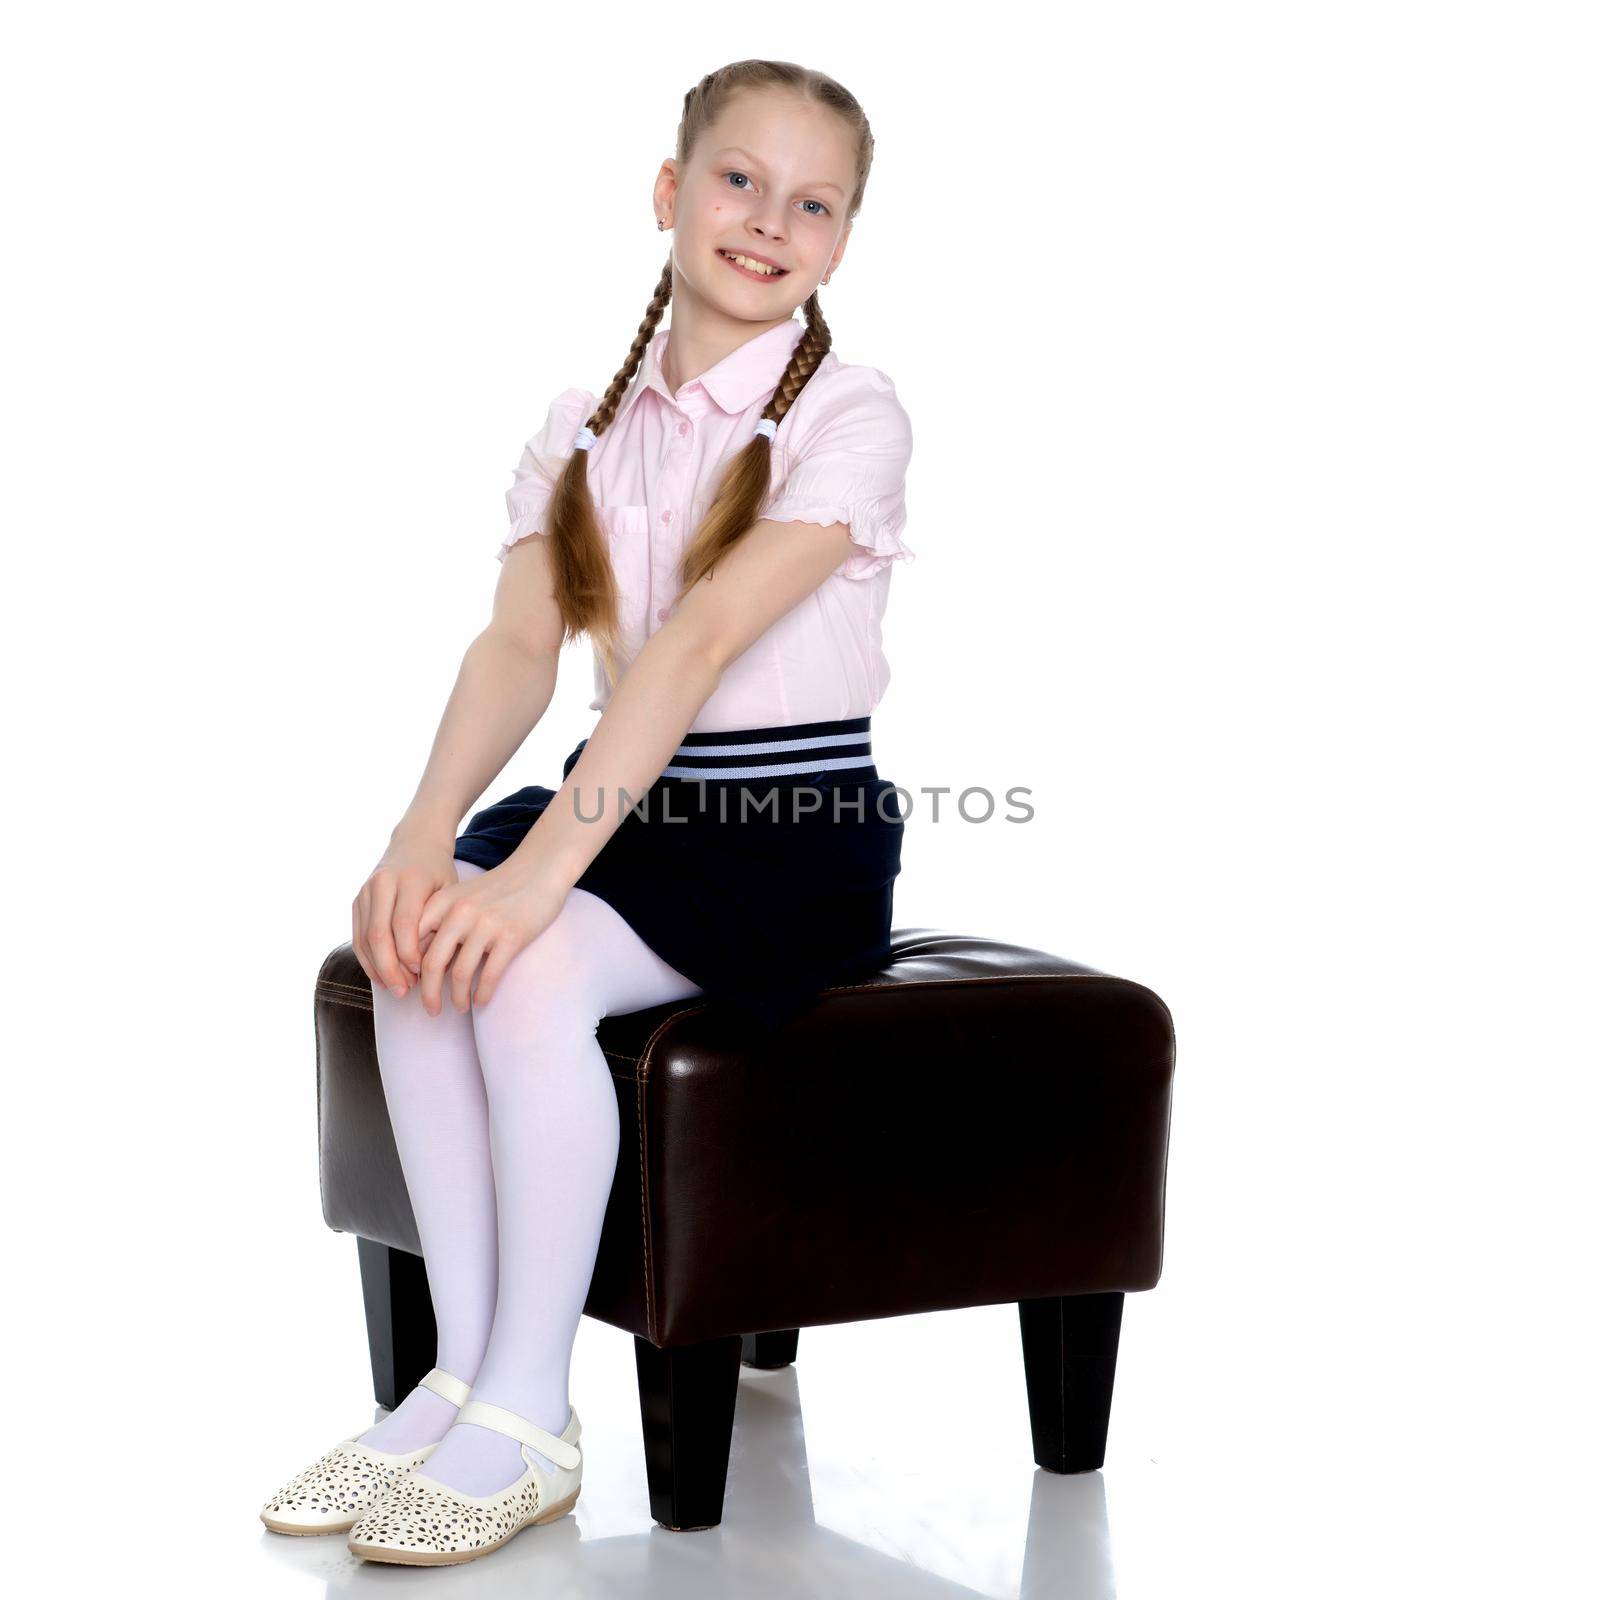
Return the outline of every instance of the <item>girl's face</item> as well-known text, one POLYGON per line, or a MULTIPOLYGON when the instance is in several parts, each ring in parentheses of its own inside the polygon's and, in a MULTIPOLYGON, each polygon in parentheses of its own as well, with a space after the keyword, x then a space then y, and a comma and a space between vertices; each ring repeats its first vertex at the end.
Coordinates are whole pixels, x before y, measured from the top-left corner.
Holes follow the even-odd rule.
POLYGON ((730 318, 771 323, 788 317, 839 264, 850 231, 844 213, 853 186, 856 156, 853 136, 836 112, 790 95, 762 91, 738 96, 701 138, 687 163, 665 162, 656 183, 656 210, 674 230, 673 256, 676 273, 693 293, 730 318), (763 276, 754 262, 770 262, 785 270, 780 275, 763 276), (754 259, 750 269, 729 260, 734 253, 754 259))

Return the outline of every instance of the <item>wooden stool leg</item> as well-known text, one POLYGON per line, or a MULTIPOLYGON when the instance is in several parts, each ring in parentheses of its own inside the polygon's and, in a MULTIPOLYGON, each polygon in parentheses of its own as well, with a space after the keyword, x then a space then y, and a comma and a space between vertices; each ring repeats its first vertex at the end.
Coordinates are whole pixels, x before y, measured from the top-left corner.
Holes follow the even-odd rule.
POLYGON ((744 1365, 764 1369, 777 1369, 793 1364, 797 1356, 798 1329, 770 1331, 744 1335, 742 1343, 742 1360, 744 1365))
POLYGON ((636 1335, 634 1340, 651 1514, 656 1521, 674 1532, 710 1528, 721 1522, 738 1385, 742 1339, 735 1335, 690 1346, 663 1349, 636 1335))
POLYGON ((358 1250, 375 1398, 380 1405, 393 1410, 434 1364, 437 1342, 436 1324, 424 1263, 421 1257, 357 1235, 358 1250))
POLYGON ((1093 1471, 1104 1465, 1124 1293, 1115 1292, 1054 1297, 1018 1302, 1035 1463, 1057 1474, 1093 1471))

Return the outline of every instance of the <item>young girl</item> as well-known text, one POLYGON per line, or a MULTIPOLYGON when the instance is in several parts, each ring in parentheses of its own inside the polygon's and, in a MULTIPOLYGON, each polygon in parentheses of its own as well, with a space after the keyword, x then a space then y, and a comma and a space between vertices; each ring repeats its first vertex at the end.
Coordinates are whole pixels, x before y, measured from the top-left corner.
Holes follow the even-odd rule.
POLYGON ((787 63, 751 59, 714 71, 687 95, 675 151, 654 182, 655 215, 675 246, 625 362, 602 395, 571 388, 557 396, 517 468, 491 623, 469 648, 417 793, 353 906, 353 946, 371 981, 381 1077, 422 1247, 438 1326, 437 1365, 381 1423, 338 1444, 265 1505, 266 1526, 288 1533, 348 1531, 350 1549, 372 1560, 429 1564, 472 1560, 575 1503, 583 1465, 567 1376, 619 1152, 619 1108, 595 1030, 600 1018, 691 997, 742 1013, 752 1027, 781 1027, 831 984, 866 975, 885 962, 904 820, 895 789, 873 766, 869 718, 889 682, 879 634, 893 563, 912 554, 901 540, 911 428, 887 376, 836 358, 815 292, 840 265, 872 160, 873 138, 858 102, 830 77, 787 63), (547 709, 563 643, 587 632, 594 646, 597 725, 565 760, 562 788, 525 787, 458 823, 547 709))

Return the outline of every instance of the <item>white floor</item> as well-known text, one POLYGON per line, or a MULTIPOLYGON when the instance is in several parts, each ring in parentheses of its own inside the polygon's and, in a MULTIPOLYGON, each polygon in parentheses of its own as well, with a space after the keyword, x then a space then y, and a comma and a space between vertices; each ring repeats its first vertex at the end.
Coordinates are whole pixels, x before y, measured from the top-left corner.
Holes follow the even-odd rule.
MULTIPOLYGON (((1290 1323, 1307 1311, 1291 1293, 1244 1293, 1234 1318, 1201 1306, 1175 1270, 1153 1292, 1127 1300, 1108 1460, 1102 1472, 1060 1478, 1031 1462, 1015 1308, 995 1307, 802 1331, 798 1363, 777 1373, 743 1369, 723 1523, 715 1530, 673 1534, 648 1515, 630 1337, 586 1320, 574 1364, 573 1399, 586 1423, 587 1481, 574 1516, 522 1535, 490 1558, 445 1572, 373 1567, 348 1555, 342 1538, 286 1539, 252 1523, 261 1498, 371 1407, 337 1405, 327 1383, 297 1393, 307 1374, 303 1350, 267 1374, 258 1445, 233 1455, 206 1451, 182 1495, 189 1531, 172 1541, 168 1592, 267 1595, 373 1593, 643 1597, 972 1595, 1160 1600, 1187 1595, 1591 1594, 1592 1568, 1577 1550, 1585 1442, 1563 1443, 1559 1414, 1538 1414, 1533 1398, 1555 1375, 1529 1372, 1523 1413, 1472 1380, 1474 1362, 1441 1347, 1430 1370, 1419 1370, 1403 1304, 1379 1299, 1365 1339, 1331 1293, 1322 1318, 1303 1317, 1300 1333, 1327 1341, 1294 1351, 1290 1323), (1383 1343, 1392 1336, 1398 1363, 1385 1364, 1383 1343)), ((353 1242, 330 1234, 323 1263, 344 1278, 335 1362, 356 1401, 364 1375, 353 1242)))

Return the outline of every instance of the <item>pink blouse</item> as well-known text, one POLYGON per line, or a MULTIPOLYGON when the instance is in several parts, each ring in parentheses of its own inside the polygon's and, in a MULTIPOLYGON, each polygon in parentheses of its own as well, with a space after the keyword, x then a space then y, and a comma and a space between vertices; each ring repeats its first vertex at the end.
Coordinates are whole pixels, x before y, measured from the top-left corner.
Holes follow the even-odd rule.
MULTIPOLYGON (((730 664, 689 731, 714 732, 863 716, 877 707, 890 678, 880 635, 893 563, 916 556, 904 543, 905 477, 912 444, 910 422, 890 379, 878 369, 841 362, 830 349, 784 418, 772 443, 773 495, 762 515, 767 520, 849 525, 854 549, 840 566, 730 664)), ((589 451, 588 481, 609 549, 620 597, 620 674, 668 618, 677 595, 674 571, 690 535, 708 509, 725 464, 750 438, 805 328, 796 316, 748 341, 673 395, 661 372, 670 329, 657 330, 613 421, 589 451)), ((599 396, 576 387, 558 394, 540 431, 526 444, 507 495, 510 523, 496 556, 530 535, 542 535, 552 487, 599 396)), ((610 692, 596 658, 592 710, 603 710, 610 692)))

